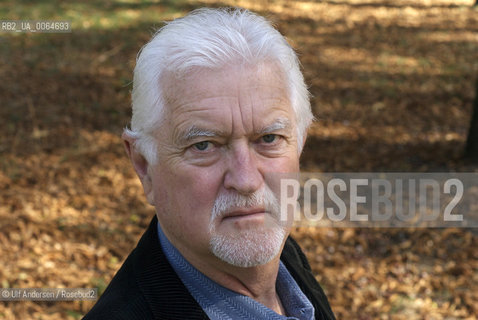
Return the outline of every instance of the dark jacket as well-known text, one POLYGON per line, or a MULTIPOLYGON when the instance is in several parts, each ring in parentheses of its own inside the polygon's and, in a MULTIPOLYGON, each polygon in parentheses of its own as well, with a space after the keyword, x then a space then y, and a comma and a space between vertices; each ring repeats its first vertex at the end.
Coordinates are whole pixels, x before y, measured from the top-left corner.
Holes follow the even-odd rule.
MULTIPOLYGON (((188 291, 167 260, 160 245, 157 232, 157 220, 156 215, 136 247, 126 260, 96 304, 83 319, 126 319, 130 320, 141 319, 159 319, 164 320, 169 319, 173 320, 182 319, 188 320, 201 319, 209 319, 205 313, 188 291)), ((304 293, 315 307, 316 319, 335 319, 328 302, 327 298, 312 274, 310 267, 304 255, 296 242, 289 237, 282 252, 281 259, 304 293)))

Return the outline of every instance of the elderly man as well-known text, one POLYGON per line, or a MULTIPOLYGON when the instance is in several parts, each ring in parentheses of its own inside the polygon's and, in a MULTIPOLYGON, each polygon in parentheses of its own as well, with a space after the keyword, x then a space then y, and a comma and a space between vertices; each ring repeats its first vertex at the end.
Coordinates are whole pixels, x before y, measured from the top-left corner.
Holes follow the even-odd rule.
POLYGON ((86 319, 335 319, 326 297, 311 272, 309 264, 297 244, 289 237, 290 223, 281 216, 277 198, 277 186, 265 177, 274 173, 293 173, 299 171, 299 158, 312 117, 306 88, 295 53, 280 34, 264 19, 246 10, 234 9, 199 9, 164 26, 140 52, 134 72, 132 128, 124 131, 123 138, 127 153, 141 182, 148 202, 155 207, 156 215, 146 232, 86 319))

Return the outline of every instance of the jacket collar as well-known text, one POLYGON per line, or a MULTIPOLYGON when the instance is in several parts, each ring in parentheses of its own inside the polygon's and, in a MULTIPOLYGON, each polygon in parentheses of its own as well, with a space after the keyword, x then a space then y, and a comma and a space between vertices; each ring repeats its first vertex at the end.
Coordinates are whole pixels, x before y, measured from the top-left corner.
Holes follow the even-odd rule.
POLYGON ((150 306, 155 319, 208 319, 206 314, 190 294, 182 282, 172 268, 161 249, 157 233, 157 218, 155 215, 147 230, 140 240, 135 250, 136 258, 134 264, 134 270, 138 285, 146 300, 150 306))

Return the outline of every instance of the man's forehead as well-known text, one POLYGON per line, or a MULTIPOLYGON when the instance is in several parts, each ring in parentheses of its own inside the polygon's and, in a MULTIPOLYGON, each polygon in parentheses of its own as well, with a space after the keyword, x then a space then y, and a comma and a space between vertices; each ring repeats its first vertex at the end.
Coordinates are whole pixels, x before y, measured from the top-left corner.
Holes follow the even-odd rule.
POLYGON ((163 119, 171 124, 175 140, 189 140, 194 136, 215 136, 259 134, 269 126, 273 126, 277 130, 287 130, 295 123, 295 116, 288 95, 288 91, 282 75, 276 70, 275 65, 255 66, 246 68, 232 66, 219 70, 203 70, 183 78, 174 78, 167 86, 167 97, 165 114, 163 119))
POLYGON ((167 105, 174 107, 179 103, 184 103, 186 98, 194 99, 207 98, 214 95, 236 95, 235 88, 230 86, 230 82, 241 81, 246 86, 248 90, 258 90, 268 94, 275 99, 289 100, 289 92, 285 74, 277 63, 264 61, 254 65, 239 64, 237 65, 231 64, 218 68, 192 68, 186 73, 177 73, 173 71, 166 71, 162 77, 161 85, 167 105), (260 81, 260 79, 267 79, 267 81, 260 81))

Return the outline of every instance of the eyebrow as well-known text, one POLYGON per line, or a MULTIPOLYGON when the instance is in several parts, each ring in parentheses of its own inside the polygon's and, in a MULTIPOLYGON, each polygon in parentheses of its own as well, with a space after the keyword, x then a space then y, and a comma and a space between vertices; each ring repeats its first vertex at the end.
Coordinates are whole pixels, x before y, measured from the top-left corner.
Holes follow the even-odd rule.
POLYGON ((225 134, 221 133, 223 132, 204 129, 198 127, 193 125, 194 126, 192 126, 182 133, 180 133, 178 137, 180 142, 188 142, 195 139, 199 137, 213 137, 222 136, 225 134))
MULTIPOLYGON (((183 132, 178 134, 178 141, 184 143, 189 142, 199 137, 218 137, 225 136, 224 132, 215 130, 204 129, 193 125, 183 132)), ((291 127, 291 123, 289 119, 285 118, 278 118, 271 124, 261 129, 258 133, 260 135, 269 134, 281 130, 289 130, 291 127)))
POLYGON ((291 127, 291 123, 289 119, 283 118, 278 118, 271 124, 265 127, 260 130, 259 134, 267 134, 272 133, 276 131, 283 130, 287 129, 288 131, 291 127))

